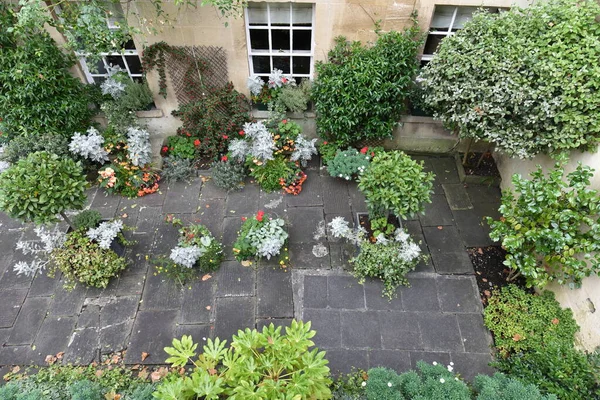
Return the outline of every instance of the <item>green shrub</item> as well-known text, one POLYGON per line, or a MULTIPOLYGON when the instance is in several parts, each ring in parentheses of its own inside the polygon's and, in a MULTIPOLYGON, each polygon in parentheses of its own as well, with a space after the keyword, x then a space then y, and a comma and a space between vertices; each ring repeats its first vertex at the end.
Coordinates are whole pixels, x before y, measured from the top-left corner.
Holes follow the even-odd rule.
POLYGON ((123 109, 133 111, 146 110, 149 105, 153 104, 153 96, 146 82, 141 83, 130 80, 126 84, 125 90, 119 97, 117 101, 118 103, 123 109))
POLYGON ((395 371, 385 368, 373 368, 368 371, 368 378, 366 386, 366 393, 367 399, 388 400, 403 400, 404 398, 399 389, 401 388, 401 378, 395 371))
POLYGON ((69 393, 71 394, 71 400, 106 400, 102 394, 102 389, 98 383, 92 382, 88 380, 81 380, 72 385, 69 389, 69 393))
POLYGON ((310 322, 305 323, 293 320, 290 326, 285 328, 286 334, 281 333, 282 328, 271 325, 260 331, 247 329, 234 335, 230 347, 226 347, 226 341, 208 339, 203 348, 203 353, 195 360, 197 345, 193 343, 191 336, 183 336, 182 340, 173 339, 173 346, 164 349, 171 356, 165 361, 176 367, 183 367, 190 363, 194 366, 192 371, 182 376, 178 375, 169 380, 160 383, 154 396, 160 400, 181 400, 196 399, 199 395, 205 398, 252 399, 274 400, 284 398, 327 399, 331 398, 329 372, 325 352, 321 352, 316 348, 309 350, 314 344, 311 339, 316 333, 310 330, 310 322))
POLYGON ((80 164, 69 158, 61 158, 57 155, 44 152, 39 152, 31 154, 0 174, 0 208, 14 218, 28 222, 43 223, 54 221, 59 212, 68 223, 69 221, 63 211, 81 209, 85 203, 86 197, 85 193, 86 181, 80 164))
POLYGON ((600 138, 600 120, 597 111, 600 106, 600 91, 591 88, 600 78, 600 70, 589 67, 589 61, 600 58, 600 28, 596 19, 600 12, 600 4, 592 0, 578 2, 569 0, 553 0, 528 4, 526 8, 513 7, 508 11, 495 14, 487 12, 476 13, 464 28, 444 40, 431 61, 422 72, 423 84, 427 94, 427 101, 447 128, 457 131, 463 137, 470 137, 494 143, 496 148, 513 156, 530 157, 540 152, 551 153, 577 148, 581 150, 595 148, 600 138))
POLYGON ((326 165, 334 158, 338 151, 340 151, 339 147, 333 142, 323 141, 318 147, 319 153, 321 156, 323 164, 326 165))
POLYGON ((206 89, 205 97, 194 102, 183 105, 179 110, 172 113, 182 119, 182 125, 177 132, 180 136, 189 136, 200 139, 200 143, 197 147, 197 153, 200 157, 214 159, 220 154, 226 151, 229 138, 235 137, 241 129, 242 125, 250 120, 250 103, 244 95, 236 91, 231 83, 226 86, 214 89, 206 89))
POLYGON ((528 286, 544 287, 549 282, 556 281, 560 284, 569 283, 572 287, 580 284, 582 279, 600 271, 600 258, 591 255, 600 251, 600 224, 597 217, 600 206, 600 196, 597 190, 588 189, 593 169, 580 163, 574 171, 566 175, 566 182, 564 168, 567 162, 567 157, 563 154, 555 164, 554 168, 546 176, 540 166, 531 175, 531 179, 527 180, 516 174, 511 178, 515 189, 504 191, 500 208, 502 218, 497 221, 487 218, 491 228, 490 237, 495 240, 500 240, 508 253, 504 264, 515 272, 524 276, 528 286))
POLYGON ((414 24, 402 33, 393 31, 379 34, 376 43, 370 48, 364 47, 358 42, 350 43, 343 37, 335 38, 335 47, 329 52, 327 63, 318 62, 315 66, 318 78, 314 81, 312 93, 317 114, 317 129, 322 137, 341 146, 346 146, 364 140, 390 137, 405 107, 405 102, 414 78, 418 70, 418 52, 422 42, 416 20, 414 24))
POLYGON ((135 113, 124 108, 118 103, 112 100, 102 103, 101 108, 105 115, 107 122, 107 129, 104 133, 103 136, 107 137, 107 131, 114 135, 118 140, 123 141, 127 134, 128 127, 134 127, 138 125, 137 119, 135 113))
POLYGON ((370 217, 375 218, 384 215, 389 211, 397 216, 405 219, 409 216, 424 212, 424 203, 431 203, 430 196, 432 191, 434 175, 430 172, 426 173, 423 169, 423 162, 418 163, 401 151, 377 152, 371 162, 370 166, 359 178, 358 187, 365 195, 370 217))
POLYGON ((484 320, 485 324, 494 336, 496 348, 503 358, 511 354, 525 351, 542 350, 551 343, 555 343, 566 346, 573 346, 574 336, 579 329, 574 319, 570 309, 562 309, 551 291, 543 291, 540 295, 528 293, 513 284, 504 287, 489 298, 484 314, 484 320))
POLYGON ((182 158, 175 156, 168 156, 163 158, 163 163, 161 173, 161 178, 167 182, 185 181, 196 175, 196 169, 192 160, 187 158, 182 158))
POLYGON ((227 160, 213 163, 211 167, 211 176, 213 181, 216 186, 229 192, 239 190, 244 187, 244 181, 246 177, 246 170, 243 164, 227 160))
POLYGON ((106 288, 110 280, 120 272, 126 268, 127 262, 124 258, 120 257, 112 250, 100 248, 98 244, 92 241, 81 231, 74 231, 69 234, 63 246, 53 250, 51 254, 51 261, 49 271, 49 276, 53 277, 58 269, 62 272, 62 276, 65 282, 65 288, 69 290, 73 289, 76 285, 79 282, 87 286, 102 288, 106 288))
POLYGON ((348 374, 339 375, 333 382, 331 386, 333 398, 335 400, 366 400, 365 390, 366 382, 368 375, 366 371, 353 368, 352 371, 348 374))
POLYGON ((498 360, 495 366, 506 374, 527 384, 537 385, 543 393, 553 394, 562 400, 586 400, 600 398, 600 386, 597 378, 600 371, 590 364, 587 357, 584 353, 574 349, 572 344, 562 344, 558 342, 549 342, 542 348, 538 348, 522 353, 512 355, 506 359, 498 360))
POLYGON ((505 375, 501 373, 497 373, 492 376, 478 375, 474 380, 473 384, 476 394, 475 400, 559 400, 555 395, 542 395, 537 387, 533 384, 525 384, 518 380, 505 375))
POLYGON ((307 110, 310 99, 311 91, 311 83, 307 80, 303 80, 299 86, 283 86, 280 90, 275 100, 277 104, 275 107, 297 113, 303 112, 307 110))
POLYGON ((94 228, 98 226, 98 225, 102 219, 101 213, 96 210, 84 210, 77 214, 73 219, 73 224, 77 230, 86 230, 90 228, 94 228))
POLYGON ((0 106, 4 128, 3 136, 10 138, 17 136, 37 136, 41 132, 53 135, 60 135, 70 138, 74 132, 87 130, 94 111, 89 107, 90 99, 88 88, 77 78, 71 75, 69 70, 75 63, 75 56, 61 51, 47 32, 40 31, 28 36, 26 40, 20 40, 17 32, 6 29, 15 24, 15 18, 9 15, 8 7, 1 7, 2 23, 9 26, 3 26, 3 37, 0 49, 0 106))
POLYGON ((345 150, 337 152, 333 159, 330 160, 327 165, 327 170, 331 176, 347 180, 358 177, 363 172, 367 169, 370 163, 370 155, 362 154, 357 150, 353 148, 350 148, 345 150))
POLYGON ((30 154, 35 152, 44 151, 58 155, 62 158, 67 157, 71 157, 72 155, 69 151, 69 141, 66 136, 49 134, 39 134, 41 135, 23 136, 16 136, 5 146, 2 159, 13 164, 19 160, 25 158, 30 154))

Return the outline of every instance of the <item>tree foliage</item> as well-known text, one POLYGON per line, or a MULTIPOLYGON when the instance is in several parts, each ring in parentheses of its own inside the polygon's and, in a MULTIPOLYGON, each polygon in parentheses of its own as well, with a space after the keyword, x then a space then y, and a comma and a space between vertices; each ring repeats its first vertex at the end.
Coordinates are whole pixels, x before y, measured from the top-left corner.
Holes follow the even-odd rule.
POLYGON ((507 12, 496 14, 481 12, 475 13, 472 21, 466 24, 464 29, 445 39, 433 59, 422 72, 425 101, 434 111, 434 116, 442 120, 447 128, 458 131, 459 136, 489 141, 510 155, 525 158, 540 153, 553 153, 567 149, 578 148, 585 150, 594 148, 600 139, 600 118, 597 110, 600 106, 600 70, 595 63, 600 57, 600 24, 595 19, 600 13, 600 4, 593 0, 553 0, 546 2, 537 2, 524 9, 516 7, 507 12))

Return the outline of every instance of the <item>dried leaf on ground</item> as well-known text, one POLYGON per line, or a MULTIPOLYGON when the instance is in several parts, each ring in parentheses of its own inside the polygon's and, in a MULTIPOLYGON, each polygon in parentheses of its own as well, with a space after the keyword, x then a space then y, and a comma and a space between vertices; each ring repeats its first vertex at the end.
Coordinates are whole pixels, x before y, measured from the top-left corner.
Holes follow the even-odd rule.
POLYGON ((141 360, 143 361, 147 360, 146 359, 149 355, 150 354, 146 352, 142 352, 141 356, 141 360))
POLYGON ((203 275, 201 279, 202 281, 206 281, 211 278, 212 278, 212 275, 208 274, 204 274, 206 275, 203 275))

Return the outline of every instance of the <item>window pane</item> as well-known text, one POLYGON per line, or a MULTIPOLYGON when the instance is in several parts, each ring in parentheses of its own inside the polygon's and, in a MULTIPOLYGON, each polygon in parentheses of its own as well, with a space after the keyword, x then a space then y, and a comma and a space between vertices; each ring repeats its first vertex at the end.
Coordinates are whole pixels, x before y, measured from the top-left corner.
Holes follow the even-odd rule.
POLYGON ((273 56, 273 69, 279 69, 283 71, 283 73, 288 74, 290 73, 290 57, 288 56, 273 56))
POLYGON ((269 74, 271 71, 270 61, 270 57, 268 56, 254 56, 252 57, 253 63, 253 73, 255 74, 259 74, 264 73, 269 74))
POLYGON ((293 50, 306 50, 310 51, 312 42, 311 38, 312 36, 312 30, 293 30, 293 50))
POLYGON ((431 35, 428 35, 424 49, 423 54, 431 54, 435 53, 436 50, 442 40, 442 39, 446 37, 445 35, 435 35, 429 34, 431 35))
POLYGON ((118 55, 120 56, 106 56, 106 60, 108 65, 112 65, 114 67, 118 65, 120 67, 124 70, 126 70, 124 61, 123 60, 122 56, 118 55))
POLYGON ((292 3, 292 18, 294 26, 312 26, 312 8, 313 8, 312 4, 300 3, 292 3))
POLYGON ((272 38, 272 51, 284 50, 289 51, 290 49, 290 30, 273 29, 271 32, 272 38))
POLYGON ((125 56, 125 58, 129 68, 131 74, 142 74, 142 69, 141 62, 139 56, 135 55, 130 55, 132 56, 125 56))
POLYGON ((249 29, 250 37, 250 43, 251 49, 256 50, 269 50, 268 31, 267 29, 249 29))
POLYGON ((270 6, 271 25, 278 26, 290 26, 290 6, 288 3, 278 4, 273 4, 273 2, 270 6))
POLYGON ((449 29, 452 19, 453 14, 456 7, 452 6, 436 6, 435 9, 430 28, 431 31, 446 31, 449 29))
POLYGON ((91 73, 96 74, 106 74, 107 72, 103 60, 99 60, 96 64, 97 65, 90 64, 92 63, 87 62, 87 65, 90 70, 91 73))
POLYGON ((134 44, 133 40, 129 39, 123 46, 123 48, 127 50, 136 50, 135 44, 134 44))
POLYGON ((304 57, 294 56, 293 59, 293 73, 296 74, 310 74, 310 63, 311 57, 304 57))
POLYGON ((465 23, 472 19, 472 15, 476 9, 475 7, 458 7, 458 9, 454 24, 453 25, 452 30, 455 31, 463 28, 465 23))
POLYGON ((267 7, 266 3, 250 3, 247 10, 248 14, 249 25, 267 25, 268 22, 267 17, 267 7))

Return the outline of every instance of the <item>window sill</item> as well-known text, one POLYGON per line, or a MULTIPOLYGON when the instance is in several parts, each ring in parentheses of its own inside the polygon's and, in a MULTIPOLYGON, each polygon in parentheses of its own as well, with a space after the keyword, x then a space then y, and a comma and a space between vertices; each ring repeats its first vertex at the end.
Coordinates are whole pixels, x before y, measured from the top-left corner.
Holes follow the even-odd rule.
POLYGON ((136 116, 139 118, 160 118, 164 115, 161 109, 151 109, 153 110, 136 111, 136 116))
MULTIPOLYGON (((287 112, 286 115, 289 119, 313 119, 317 116, 314 112, 310 111, 298 113, 287 112)), ((251 113, 254 118, 261 119, 269 119, 269 111, 264 111, 253 108, 251 113)))

